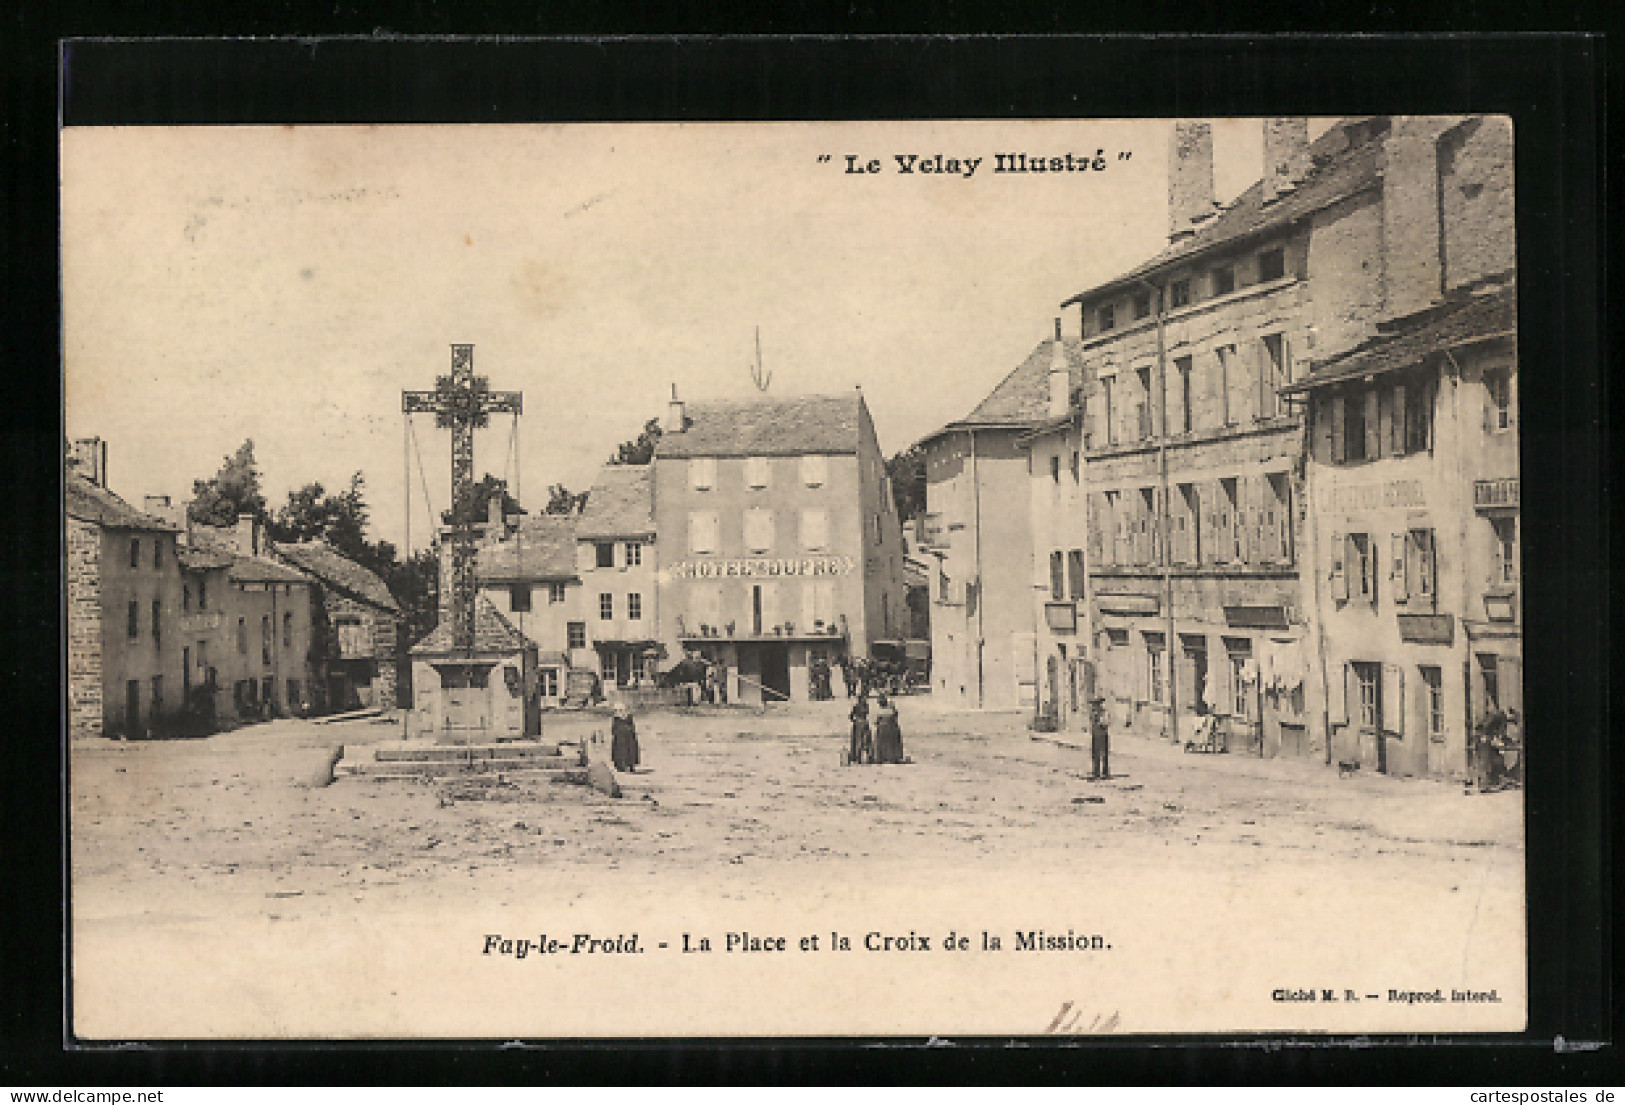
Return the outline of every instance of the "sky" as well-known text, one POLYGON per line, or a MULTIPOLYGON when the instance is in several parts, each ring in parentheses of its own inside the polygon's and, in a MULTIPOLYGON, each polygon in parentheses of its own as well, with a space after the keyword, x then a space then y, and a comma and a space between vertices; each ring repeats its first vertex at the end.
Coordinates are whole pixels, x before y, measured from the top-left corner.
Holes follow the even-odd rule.
MULTIPOLYGON (((524 505, 540 510, 553 482, 581 491, 615 446, 663 411, 673 385, 685 400, 749 398, 757 327, 771 395, 863 389, 886 454, 965 414, 1052 331, 1062 300, 1135 265, 1165 245, 1169 121, 1044 120, 844 123, 314 127, 70 128, 62 136, 64 392, 67 433, 108 440, 110 488, 138 504, 145 493, 184 497, 250 437, 272 508, 309 480, 341 490, 355 471, 364 473, 374 536, 402 544, 410 501, 413 546, 426 541, 430 516, 449 502, 448 435, 417 415, 411 454, 399 397, 449 371, 451 344, 473 343, 475 370, 497 389, 524 392, 515 466, 507 415, 476 437, 475 470, 517 480, 524 505), (1100 149, 1104 169, 1044 174, 994 172, 996 154, 1091 157, 1100 149), (958 173, 899 172, 898 155, 939 156, 958 173)), ((1262 134, 1258 120, 1215 120, 1216 191, 1222 202, 1259 176, 1262 134)))

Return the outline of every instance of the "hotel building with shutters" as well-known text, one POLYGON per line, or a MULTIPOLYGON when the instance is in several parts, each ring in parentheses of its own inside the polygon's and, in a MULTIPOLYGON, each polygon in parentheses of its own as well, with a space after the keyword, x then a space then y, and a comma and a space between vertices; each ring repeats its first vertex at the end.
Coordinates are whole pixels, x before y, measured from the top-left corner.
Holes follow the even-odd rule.
POLYGON ((652 463, 657 595, 656 625, 673 658, 690 653, 726 665, 729 700, 742 703, 807 699, 812 661, 867 656, 874 641, 900 636, 907 625, 901 527, 878 440, 861 391, 843 395, 766 396, 744 401, 688 404, 672 399, 652 463))

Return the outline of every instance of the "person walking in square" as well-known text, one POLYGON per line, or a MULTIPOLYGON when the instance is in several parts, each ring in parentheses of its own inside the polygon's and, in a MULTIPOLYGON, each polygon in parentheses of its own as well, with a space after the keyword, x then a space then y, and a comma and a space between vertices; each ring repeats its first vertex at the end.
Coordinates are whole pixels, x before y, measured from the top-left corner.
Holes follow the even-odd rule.
POLYGON ((848 759, 849 765, 869 762, 873 756, 873 740, 869 720, 869 707, 867 696, 860 693, 849 713, 851 724, 850 745, 848 759))
POLYGON ((874 762, 881 764, 900 764, 905 762, 897 706, 884 692, 878 696, 874 736, 874 762))
POLYGON ((616 705, 611 726, 611 760, 616 771, 631 772, 640 761, 639 749, 635 725, 629 708, 624 703, 616 705))
POLYGON ((1090 698, 1091 768, 1091 779, 1100 780, 1109 779, 1109 733, 1104 706, 1105 698, 1098 696, 1090 698))

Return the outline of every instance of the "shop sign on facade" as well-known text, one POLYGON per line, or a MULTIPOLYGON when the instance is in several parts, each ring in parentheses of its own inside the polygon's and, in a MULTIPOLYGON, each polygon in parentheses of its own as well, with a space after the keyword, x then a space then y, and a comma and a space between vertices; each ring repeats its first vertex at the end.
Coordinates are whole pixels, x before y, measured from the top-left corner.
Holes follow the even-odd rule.
POLYGON ((670 569, 673 578, 700 578, 705 579, 735 577, 758 578, 766 577, 827 576, 851 575, 857 565, 851 556, 831 556, 793 559, 755 558, 677 562, 670 569))

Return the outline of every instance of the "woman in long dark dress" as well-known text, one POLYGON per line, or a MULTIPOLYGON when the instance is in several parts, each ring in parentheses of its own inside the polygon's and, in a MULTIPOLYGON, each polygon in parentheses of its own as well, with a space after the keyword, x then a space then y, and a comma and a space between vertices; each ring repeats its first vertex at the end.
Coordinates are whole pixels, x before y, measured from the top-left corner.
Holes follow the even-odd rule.
POLYGON ((615 770, 629 772, 639 763, 640 757, 635 725, 628 707, 623 704, 616 707, 611 729, 611 759, 615 770))
POLYGON ((867 696, 860 694, 850 712, 849 717, 851 721, 851 735, 848 764, 859 764, 873 759, 873 743, 869 720, 869 709, 867 696))
POLYGON ((897 708, 885 693, 878 695, 875 728, 875 751, 874 762, 884 764, 899 764, 905 762, 897 708))

